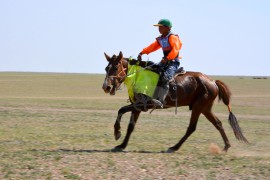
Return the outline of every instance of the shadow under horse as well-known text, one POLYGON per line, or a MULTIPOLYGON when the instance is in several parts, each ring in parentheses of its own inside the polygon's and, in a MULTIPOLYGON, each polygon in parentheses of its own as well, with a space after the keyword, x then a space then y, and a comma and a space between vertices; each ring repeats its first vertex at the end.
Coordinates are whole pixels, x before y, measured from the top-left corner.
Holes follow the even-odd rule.
MULTIPOLYGON (((222 137, 225 145, 223 150, 226 151, 231 147, 230 143, 220 120, 212 111, 213 104, 217 96, 228 108, 229 113, 229 117, 228 119, 236 138, 240 141, 248 143, 248 141, 243 134, 236 118, 232 111, 230 104, 231 92, 226 84, 219 80, 213 80, 204 74, 199 72, 192 72, 188 71, 184 74, 179 76, 175 76, 174 81, 174 85, 177 88, 172 88, 170 83, 170 90, 165 100, 166 104, 163 108, 169 108, 177 106, 188 106, 191 111, 190 123, 184 136, 173 146, 169 148, 167 152, 173 152, 178 150, 187 139, 196 129, 197 123, 200 115, 203 114, 214 126, 218 130, 222 137), (176 98, 172 99, 169 94, 175 94, 176 98)), ((105 53, 104 53, 108 63, 107 67, 105 68, 106 72, 106 76, 102 87, 105 92, 111 95, 114 95, 127 76, 128 64, 130 60, 129 58, 124 58, 121 51, 118 55, 114 55, 111 57, 105 53)), ((114 148, 114 150, 122 150, 126 148, 128 144, 130 136, 134 129, 137 121, 141 112, 145 110, 145 105, 147 110, 155 108, 153 104, 150 103, 139 107, 132 104, 119 108, 118 115, 114 127, 114 134, 116 141, 121 137, 120 124, 122 116, 127 112, 131 112, 131 116, 126 135, 122 143, 114 148)))

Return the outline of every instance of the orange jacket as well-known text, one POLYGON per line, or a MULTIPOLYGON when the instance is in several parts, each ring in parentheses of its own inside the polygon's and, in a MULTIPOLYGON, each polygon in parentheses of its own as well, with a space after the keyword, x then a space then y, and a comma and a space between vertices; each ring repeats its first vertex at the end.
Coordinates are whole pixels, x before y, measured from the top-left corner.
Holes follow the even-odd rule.
MULTIPOLYGON (((179 54, 182 46, 182 42, 181 41, 177 35, 172 34, 172 36, 171 34, 169 38, 169 42, 171 46, 171 48, 172 48, 170 52, 166 58, 169 60, 173 60, 173 59, 177 58, 177 57, 179 54)), ((151 44, 147 47, 142 50, 141 53, 142 54, 149 54, 161 48, 161 46, 157 40, 151 44)), ((180 57, 179 57, 180 59, 182 58, 180 57)))

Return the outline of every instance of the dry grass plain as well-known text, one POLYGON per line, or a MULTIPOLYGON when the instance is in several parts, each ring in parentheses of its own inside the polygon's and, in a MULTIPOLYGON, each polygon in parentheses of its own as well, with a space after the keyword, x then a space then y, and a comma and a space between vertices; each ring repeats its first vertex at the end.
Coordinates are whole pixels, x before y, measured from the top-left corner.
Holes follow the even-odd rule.
MULTIPOLYGON (((30 73, 2 73, 0 75, 0 179, 84 179, 129 179, 133 180, 144 179, 261 179, 270 179, 270 79, 255 79, 251 77, 212 77, 221 80, 228 84, 233 93, 232 102, 233 112, 237 117, 244 134, 251 143, 249 145, 238 142, 235 138, 227 120, 228 116, 227 108, 221 103, 216 102, 214 110, 223 123, 226 132, 231 142, 232 146, 227 153, 213 154, 208 150, 212 143, 223 149, 223 142, 217 130, 201 115, 196 132, 186 141, 180 150, 175 153, 169 154, 160 152, 173 145, 184 135, 189 122, 190 113, 187 107, 178 108, 178 114, 174 115, 174 109, 155 111, 151 114, 147 113, 142 114, 131 137, 129 145, 125 152, 113 152, 109 150, 120 143, 115 141, 113 135, 113 125, 119 108, 127 103, 127 95, 125 87, 115 96, 110 96, 101 91, 104 75, 76 74, 30 73)), ((122 134, 125 134, 130 114, 126 114, 122 120, 122 134)))

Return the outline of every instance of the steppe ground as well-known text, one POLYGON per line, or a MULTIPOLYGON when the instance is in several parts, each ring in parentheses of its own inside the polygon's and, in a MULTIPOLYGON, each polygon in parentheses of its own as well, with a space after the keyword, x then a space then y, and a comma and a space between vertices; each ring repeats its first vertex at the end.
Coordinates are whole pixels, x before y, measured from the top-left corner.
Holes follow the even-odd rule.
MULTIPOLYGON (((208 149, 214 144, 223 149, 223 142, 219 132, 201 115, 196 131, 185 143, 179 151, 170 154, 162 152, 179 141, 186 131, 189 122, 190 112, 187 107, 180 107, 176 116, 174 108, 167 110, 156 110, 152 114, 142 113, 130 140, 129 145, 124 152, 111 152, 112 148, 120 143, 123 138, 116 142, 113 135, 113 127, 118 109, 122 106, 127 104, 127 91, 125 87, 114 96, 106 95, 101 88, 105 75, 83 74, 27 73, 19 73, 1 72, 0 77, 0 179, 88 179, 174 179, 270 179, 270 78, 216 76, 211 78, 222 80, 230 87, 233 94, 232 99, 232 107, 242 129, 250 144, 244 144, 236 140, 227 120, 228 116, 227 107, 221 103, 215 102, 214 112, 221 120, 232 146, 227 153, 214 153, 208 149)), ((122 134, 125 135, 129 119, 129 114, 125 114, 122 120, 122 134)))

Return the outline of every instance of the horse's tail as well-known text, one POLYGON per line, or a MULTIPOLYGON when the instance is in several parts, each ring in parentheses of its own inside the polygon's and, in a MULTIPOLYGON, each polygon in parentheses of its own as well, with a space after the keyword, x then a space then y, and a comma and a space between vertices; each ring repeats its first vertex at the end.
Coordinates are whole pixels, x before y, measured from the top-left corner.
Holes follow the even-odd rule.
POLYGON ((230 104, 231 93, 227 85, 221 81, 220 80, 216 80, 215 82, 218 87, 219 91, 218 92, 219 101, 222 100, 224 104, 228 107, 229 115, 229 116, 228 120, 234 132, 236 139, 238 139, 240 141, 247 143, 249 143, 247 139, 244 136, 239 125, 236 117, 232 112, 232 110, 230 104))

